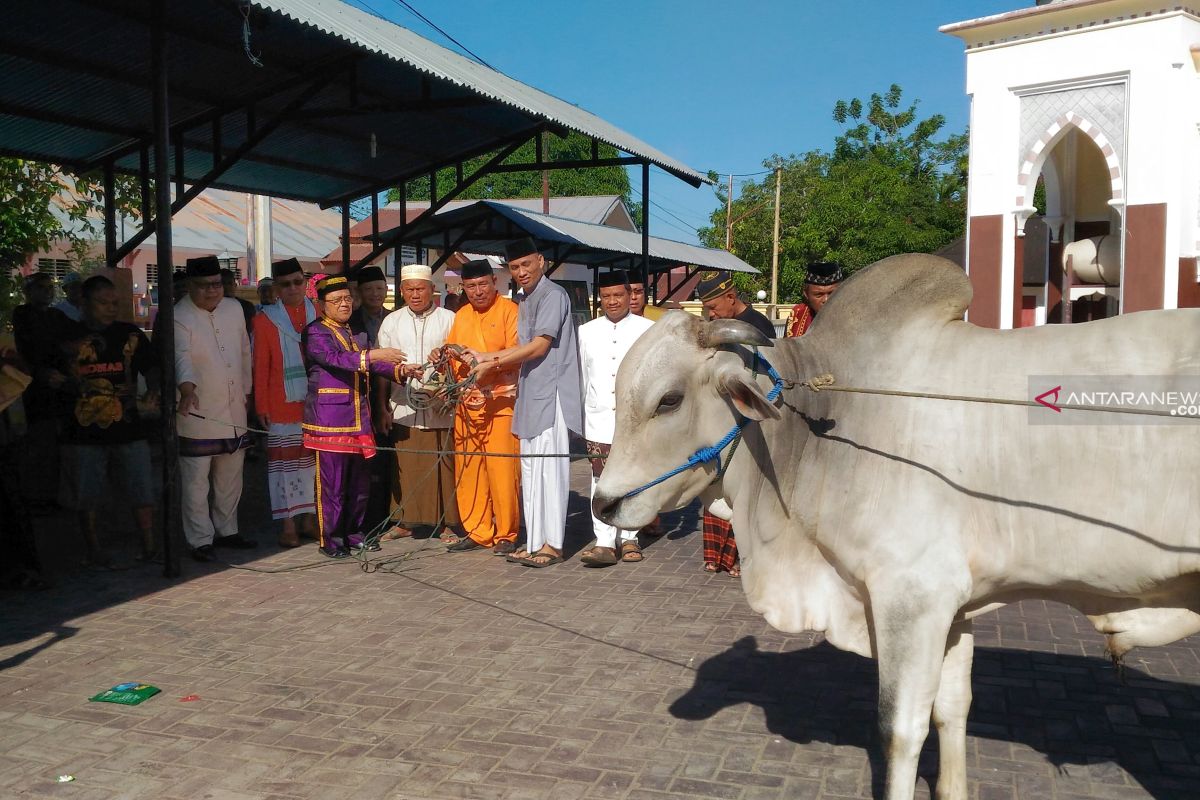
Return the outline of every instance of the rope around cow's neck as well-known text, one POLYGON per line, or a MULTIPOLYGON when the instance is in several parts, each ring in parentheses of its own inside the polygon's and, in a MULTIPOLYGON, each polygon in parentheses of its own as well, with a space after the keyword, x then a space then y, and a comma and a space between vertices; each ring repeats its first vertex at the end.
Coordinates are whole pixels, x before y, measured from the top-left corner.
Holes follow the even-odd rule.
MULTIPOLYGON (((723 465, 720 454, 732 444, 736 450, 736 444, 740 439, 744 429, 749 424, 750 419, 739 414, 735 425, 722 439, 712 446, 701 448, 691 455, 684 464, 645 484, 624 494, 621 499, 626 499, 637 495, 689 469, 715 460, 717 464, 717 473, 713 479, 715 481, 722 477, 728 466, 728 459, 723 465)), ((756 370, 759 365, 765 368, 765 373, 773 380, 773 386, 766 398, 768 402, 774 402, 781 394, 788 382, 784 380, 769 362, 755 348, 753 366, 756 370)))

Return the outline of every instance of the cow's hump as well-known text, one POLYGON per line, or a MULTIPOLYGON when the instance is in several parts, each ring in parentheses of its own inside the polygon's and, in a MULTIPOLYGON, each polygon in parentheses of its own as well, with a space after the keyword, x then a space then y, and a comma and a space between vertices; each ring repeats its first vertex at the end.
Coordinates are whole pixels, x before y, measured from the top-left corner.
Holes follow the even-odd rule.
POLYGON ((821 338, 832 337, 841 340, 867 330, 896 330, 912 323, 939 324, 962 319, 972 297, 970 281, 961 268, 946 259, 926 254, 904 254, 883 259, 855 273, 841 286, 818 316, 812 332, 821 338))

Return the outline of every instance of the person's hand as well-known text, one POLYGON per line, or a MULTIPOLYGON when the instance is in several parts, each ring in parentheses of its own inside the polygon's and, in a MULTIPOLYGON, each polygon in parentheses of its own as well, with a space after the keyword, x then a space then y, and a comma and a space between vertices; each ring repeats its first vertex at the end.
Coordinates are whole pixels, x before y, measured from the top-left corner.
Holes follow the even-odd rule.
POLYGON ((391 418, 385 413, 381 412, 376 414, 374 420, 374 430, 376 434, 382 437, 388 436, 391 425, 391 418))
POLYGON ((374 348, 369 351, 371 360, 395 364, 403 364, 406 358, 406 354, 402 351, 396 348, 374 348))
POLYGON ((271 424, 269 414, 259 413, 257 416, 260 428, 265 430, 269 430, 271 424))
POLYGON ((477 380, 482 378, 488 370, 496 366, 498 362, 495 360, 481 360, 471 370, 470 375, 477 379, 477 380))
POLYGON ((198 411, 199 407, 194 385, 188 384, 184 384, 192 388, 187 388, 181 387, 181 392, 179 401, 177 407, 177 413, 182 416, 186 416, 191 413, 198 411))
POLYGON ((435 363, 441 361, 443 354, 443 347, 439 347, 432 349, 427 359, 432 363, 435 363))
POLYGON ((404 377, 410 379, 415 379, 419 380, 423 377, 424 371, 423 366, 416 364, 403 364, 400 369, 400 374, 404 377))
POLYGON ((158 390, 148 390, 143 397, 142 402, 146 409, 157 411, 160 407, 160 398, 158 390))
POLYGON ((46 369, 41 372, 41 377, 50 388, 56 389, 62 387, 66 382, 66 376, 60 371, 53 369, 46 369))

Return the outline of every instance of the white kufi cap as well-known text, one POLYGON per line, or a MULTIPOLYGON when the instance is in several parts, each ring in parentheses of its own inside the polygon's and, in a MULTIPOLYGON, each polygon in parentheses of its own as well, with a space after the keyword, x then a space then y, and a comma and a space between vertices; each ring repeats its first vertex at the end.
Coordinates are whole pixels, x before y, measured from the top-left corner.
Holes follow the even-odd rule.
POLYGON ((432 282, 432 271, 429 266, 420 264, 410 264, 402 267, 400 275, 401 281, 410 280, 424 280, 432 282))

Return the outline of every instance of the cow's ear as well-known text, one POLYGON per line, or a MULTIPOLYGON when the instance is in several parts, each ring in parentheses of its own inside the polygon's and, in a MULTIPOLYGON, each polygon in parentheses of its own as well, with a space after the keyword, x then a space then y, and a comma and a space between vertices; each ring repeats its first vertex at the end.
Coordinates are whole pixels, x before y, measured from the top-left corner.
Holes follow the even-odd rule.
POLYGON ((779 419, 781 415, 778 409, 768 401, 758 384, 742 369, 725 371, 719 381, 720 391, 729 397, 740 414, 752 420, 759 421, 766 419, 779 419))

